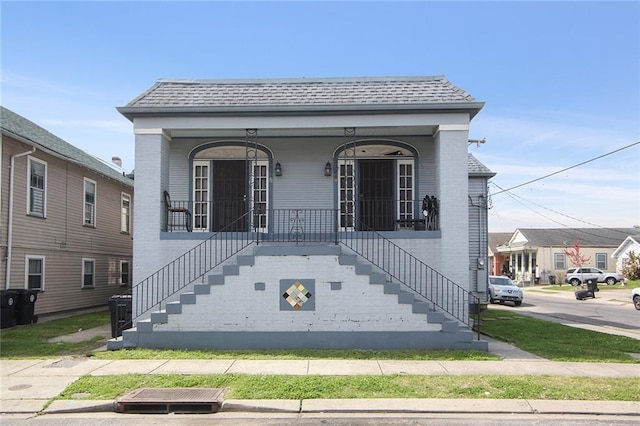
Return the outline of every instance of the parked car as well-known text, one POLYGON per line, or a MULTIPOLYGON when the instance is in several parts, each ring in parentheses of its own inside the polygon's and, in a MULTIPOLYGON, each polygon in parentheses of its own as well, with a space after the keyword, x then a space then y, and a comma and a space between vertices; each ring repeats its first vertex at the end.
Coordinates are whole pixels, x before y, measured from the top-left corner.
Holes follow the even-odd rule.
POLYGON ((640 310, 640 287, 633 289, 632 294, 632 300, 634 304, 635 308, 635 309, 640 310))
POLYGON ((513 302, 516 306, 522 305, 523 295, 522 289, 515 285, 509 277, 505 276, 489 276, 488 294, 489 302, 494 303, 498 302, 503 303, 507 301, 513 302))
POLYGON ((608 285, 613 285, 624 280, 623 276, 621 274, 613 272, 605 272, 597 268, 587 267, 580 268, 574 268, 568 269, 565 275, 564 281, 574 286, 580 285, 588 280, 594 279, 600 283, 605 283, 608 285))

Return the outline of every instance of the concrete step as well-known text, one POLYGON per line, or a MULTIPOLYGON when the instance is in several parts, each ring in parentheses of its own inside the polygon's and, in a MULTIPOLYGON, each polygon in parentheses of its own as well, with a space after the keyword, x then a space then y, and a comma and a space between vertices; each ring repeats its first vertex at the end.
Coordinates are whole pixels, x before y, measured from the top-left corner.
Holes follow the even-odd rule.
POLYGON ((165 305, 165 310, 167 314, 181 314, 182 312, 182 304, 179 302, 170 302, 165 305))
POLYGON ((154 312, 150 314, 150 319, 153 324, 168 323, 168 314, 165 312, 154 312))
POLYGON ((388 282, 384 284, 384 294, 396 294, 400 293, 401 289, 400 291, 401 285, 398 283, 388 283, 388 282))
POLYGON ((195 284, 193 288, 193 292, 196 294, 210 294, 211 289, 211 285, 209 284, 195 284))
POLYGON ((187 293, 184 293, 180 295, 180 303, 185 304, 195 304, 197 298, 195 293, 191 292, 187 293))

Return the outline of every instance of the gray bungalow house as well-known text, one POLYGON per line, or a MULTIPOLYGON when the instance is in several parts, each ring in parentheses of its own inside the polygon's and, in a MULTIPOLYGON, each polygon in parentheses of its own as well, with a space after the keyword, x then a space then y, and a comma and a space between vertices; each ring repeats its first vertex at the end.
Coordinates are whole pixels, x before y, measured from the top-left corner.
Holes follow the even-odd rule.
POLYGON ((70 144, 27 119, 4 107, 0 107, 0 155, 2 165, 0 179, 0 239, 2 290, 26 289, 36 291, 35 314, 44 315, 95 307, 107 307, 110 296, 125 292, 131 284, 132 242, 133 180, 122 173, 118 166, 106 163, 70 144))
POLYGON ((133 305, 134 327, 110 343, 109 347, 222 348, 488 348, 472 330, 473 317, 487 287, 487 180, 494 174, 467 152, 470 122, 484 105, 443 77, 372 77, 356 78, 233 80, 161 80, 118 111, 134 123, 136 162, 136 192, 133 305))

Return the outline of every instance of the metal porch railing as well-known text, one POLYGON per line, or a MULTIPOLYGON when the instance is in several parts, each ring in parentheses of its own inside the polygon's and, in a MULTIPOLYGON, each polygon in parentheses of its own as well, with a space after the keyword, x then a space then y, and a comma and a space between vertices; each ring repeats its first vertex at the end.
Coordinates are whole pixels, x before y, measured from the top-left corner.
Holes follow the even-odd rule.
MULTIPOLYGON (((417 211, 421 201, 409 199, 382 199, 370 198, 340 203, 340 222, 338 226, 355 227, 359 230, 392 231, 404 230, 429 231, 439 230, 437 210, 432 209, 417 211)), ((247 199, 236 199, 189 201, 172 199, 170 207, 165 200, 164 205, 166 219, 162 231, 172 232, 199 231, 218 232, 227 226, 229 220, 242 216, 247 210, 247 199)), ((314 220, 318 228, 322 219, 322 232, 326 232, 334 218, 334 210, 326 209, 275 209, 264 210, 266 203, 255 203, 253 207, 254 215, 253 220, 254 228, 266 228, 266 221, 277 227, 283 232, 290 212, 296 211, 305 216, 305 220, 314 220), (280 216, 271 220, 270 213, 280 216)), ((251 224, 240 222, 237 230, 245 229, 251 224)))
POLYGON ((377 232, 372 230, 364 231, 340 232, 340 243, 341 243, 395 279, 432 303, 447 314, 471 328, 471 313, 476 314, 475 321, 479 337, 479 310, 480 298, 457 284, 377 232))
POLYGON ((236 230, 240 223, 247 223, 252 212, 248 212, 229 224, 222 230, 216 233, 132 287, 131 291, 133 315, 134 319, 154 309, 163 309, 163 305, 173 296, 192 283, 201 278, 210 271, 252 244, 258 242, 255 233, 249 230, 240 232, 236 230), (234 230, 227 233, 227 229, 234 230))
POLYGON ((472 314, 477 314, 475 324, 479 335, 479 298, 429 266, 376 231, 367 228, 365 224, 359 224, 359 230, 340 229, 338 223, 339 211, 334 209, 270 209, 268 213, 269 219, 268 230, 259 228, 265 224, 256 219, 265 211, 249 211, 193 248, 158 270, 132 288, 134 320, 154 309, 160 310, 174 296, 183 289, 249 246, 263 242, 299 244, 304 243, 340 243, 365 259, 397 281, 425 298, 448 315, 470 327, 471 306, 478 307, 472 314))

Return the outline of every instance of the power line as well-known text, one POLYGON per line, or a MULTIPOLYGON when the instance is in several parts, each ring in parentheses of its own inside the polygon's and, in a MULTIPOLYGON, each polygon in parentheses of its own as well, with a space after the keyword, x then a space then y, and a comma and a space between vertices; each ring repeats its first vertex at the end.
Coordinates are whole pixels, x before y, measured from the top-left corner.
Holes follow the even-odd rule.
POLYGON ((500 193, 505 192, 518 203, 540 216, 548 220, 564 227, 568 230, 579 232, 588 235, 606 239, 613 241, 617 241, 619 240, 589 232, 583 229, 573 228, 565 224, 551 218, 543 214, 524 204, 522 201, 532 204, 541 208, 570 219, 578 221, 601 229, 605 229, 623 235, 628 236, 628 233, 614 228, 605 227, 574 217, 539 204, 512 193, 508 189, 504 189, 493 182, 489 183, 500 189, 500 193))
POLYGON ((584 161, 580 163, 563 169, 546 175, 526 182, 500 191, 492 195, 498 195, 511 190, 539 181, 566 171, 586 164, 616 153, 634 146, 640 144, 640 141, 628 145, 620 148, 610 152, 606 153, 594 158, 584 161))

